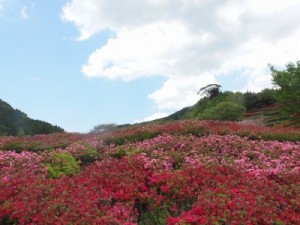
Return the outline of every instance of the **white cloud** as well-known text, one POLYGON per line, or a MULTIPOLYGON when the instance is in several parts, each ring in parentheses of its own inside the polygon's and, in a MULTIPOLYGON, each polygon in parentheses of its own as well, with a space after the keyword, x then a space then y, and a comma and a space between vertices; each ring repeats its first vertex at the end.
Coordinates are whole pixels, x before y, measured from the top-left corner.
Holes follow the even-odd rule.
POLYGON ((172 78, 167 80, 160 89, 149 95, 149 98, 153 100, 156 104, 159 110, 170 110, 179 109, 193 104, 199 100, 199 96, 197 94, 198 90, 202 87, 206 86, 208 84, 212 83, 216 83, 214 76, 210 74, 205 74, 201 76, 184 77, 180 78, 172 78))
POLYGON ((82 71, 84 74, 90 77, 106 77, 111 79, 118 78, 128 81, 139 77, 155 75, 159 74, 167 77, 172 76, 181 75, 181 71, 174 70, 174 69, 178 63, 183 63, 181 57, 177 57, 180 52, 191 43, 190 37, 183 25, 176 23, 158 23, 131 30, 123 29, 118 32, 115 38, 109 39, 107 44, 101 48, 97 50, 90 56, 87 64, 83 66, 82 71))
POLYGON ((25 6, 24 5, 20 11, 21 17, 25 20, 27 20, 29 18, 28 15, 27 11, 28 9, 26 5, 25 6))
POLYGON ((25 20, 29 19, 29 15, 33 10, 35 7, 35 3, 31 1, 26 5, 23 5, 23 6, 20 11, 21 18, 25 20))
MULTIPOLYGON (((5 0, 0 0, 0 13, 1 13, 2 9, 3 9, 4 1, 5 0)), ((1 14, 0 14, 0 15, 1 15, 1 14)))
POLYGON ((63 7, 61 18, 66 22, 71 22, 76 25, 80 34, 78 40, 85 40, 102 30, 109 29, 115 34, 106 44, 93 52, 82 69, 83 74, 89 77, 100 77, 128 81, 141 77, 159 75, 167 79, 160 89, 149 95, 150 99, 156 103, 158 110, 174 110, 194 103, 198 99, 196 95, 197 90, 208 83, 217 83, 219 77, 228 75, 236 71, 243 71, 240 75, 248 80, 239 90, 260 90, 271 85, 271 77, 268 68, 268 63, 276 65, 284 65, 290 61, 295 61, 299 59, 300 45, 300 27, 299 0, 266 0, 262 1, 216 0, 108 0, 71 0, 63 7))

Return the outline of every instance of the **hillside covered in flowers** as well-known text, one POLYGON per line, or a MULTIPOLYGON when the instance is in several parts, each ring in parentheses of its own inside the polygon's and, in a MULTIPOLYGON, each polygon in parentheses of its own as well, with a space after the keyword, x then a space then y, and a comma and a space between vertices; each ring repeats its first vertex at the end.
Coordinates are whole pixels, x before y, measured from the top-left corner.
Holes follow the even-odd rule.
POLYGON ((25 137, 0 137, 0 224, 128 224, 153 224, 184 225, 209 224, 220 225, 229 224, 241 225, 270 224, 268 225, 300 224, 300 131, 292 128, 269 128, 252 124, 225 122, 187 120, 183 121, 129 127, 96 134, 72 134, 66 133, 25 137))

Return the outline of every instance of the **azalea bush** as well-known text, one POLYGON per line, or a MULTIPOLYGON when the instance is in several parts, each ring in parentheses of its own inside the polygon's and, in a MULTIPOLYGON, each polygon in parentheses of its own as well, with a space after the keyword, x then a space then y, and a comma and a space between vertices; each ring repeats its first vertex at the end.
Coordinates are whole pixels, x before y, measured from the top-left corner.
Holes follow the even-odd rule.
POLYGON ((153 124, 148 124, 141 126, 133 126, 133 127, 117 129, 112 131, 101 134, 104 144, 108 145, 113 144, 118 145, 122 145, 126 143, 138 142, 156 137, 162 134, 181 135, 185 135, 204 136, 209 134, 232 135, 237 135, 243 137, 248 137, 254 140, 268 140, 291 141, 296 142, 300 140, 300 130, 298 129, 283 127, 265 127, 255 123, 233 122, 223 121, 225 122, 217 121, 182 120, 184 121, 176 121, 167 123, 153 124))
POLYGON ((48 150, 60 148, 65 148, 72 144, 72 143, 85 139, 89 135, 85 135, 73 133, 55 133, 57 134, 41 135, 29 136, 5 137, 1 137, 0 140, 0 150, 14 150, 18 152, 25 151, 34 151, 36 152, 48 150))
POLYGON ((270 140, 265 136, 287 135, 287 140, 300 134, 298 130, 283 128, 267 128, 249 124, 209 121, 184 121, 177 123, 155 124, 87 135, 69 134, 65 136, 38 136, 22 138, 6 137, 0 139, 0 202, 0 224, 166 224, 172 225, 215 224, 248 224, 300 224, 300 139, 296 138, 288 142, 284 139, 270 140), (46 146, 53 146, 45 151, 33 151, 27 148, 30 143, 41 143, 46 146), (4 148, 10 143, 18 143, 22 150, 4 148))

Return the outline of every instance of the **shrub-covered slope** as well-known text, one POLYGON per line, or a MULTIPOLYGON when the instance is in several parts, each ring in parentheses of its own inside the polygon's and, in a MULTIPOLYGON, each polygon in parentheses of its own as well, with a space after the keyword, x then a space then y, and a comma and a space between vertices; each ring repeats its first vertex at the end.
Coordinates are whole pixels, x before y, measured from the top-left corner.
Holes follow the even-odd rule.
POLYGON ((178 225, 219 224, 249 225, 260 224, 300 224, 300 131, 292 128, 270 128, 251 124, 227 122, 184 120, 160 124, 152 124, 112 130, 108 132, 87 135, 71 134, 40 135, 26 138, 14 137, 4 137, 0 139, 0 224, 125 224, 130 225, 145 224, 178 225), (40 144, 38 149, 29 149, 36 143, 40 144), (18 143, 19 151, 15 150, 14 143, 18 143), (48 146, 44 150, 42 146, 48 146))

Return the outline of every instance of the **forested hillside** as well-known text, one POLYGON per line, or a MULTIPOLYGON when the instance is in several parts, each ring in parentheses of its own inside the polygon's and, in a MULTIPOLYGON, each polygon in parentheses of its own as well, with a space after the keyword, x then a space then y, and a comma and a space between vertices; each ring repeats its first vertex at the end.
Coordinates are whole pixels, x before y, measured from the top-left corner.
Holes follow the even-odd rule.
POLYGON ((34 120, 28 117, 26 114, 19 110, 12 107, 7 103, 3 101, 0 98, 0 136, 17 135, 24 135, 47 134, 60 132, 64 132, 64 130, 58 126, 54 126, 49 123, 42 121, 38 120, 34 120))
POLYGON ((190 107, 187 107, 167 117, 160 120, 165 121, 185 119, 222 120, 233 121, 237 121, 249 118, 251 114, 251 119, 258 120, 262 120, 262 122, 267 123, 268 119, 268 116, 261 113, 261 110, 266 108, 266 107, 272 111, 272 113, 277 115, 276 120, 279 123, 282 119, 286 119, 286 117, 281 118, 277 110, 277 101, 275 97, 277 91, 270 89, 266 89, 258 93, 248 92, 244 93, 236 92, 236 93, 229 91, 222 92, 219 90, 214 94, 209 93, 201 99, 194 105, 190 107))
POLYGON ((291 63, 287 64, 286 69, 281 71, 274 68, 274 66, 270 65, 270 69, 272 74, 272 81, 275 86, 275 89, 265 89, 257 93, 250 92, 240 93, 242 92, 221 91, 221 86, 217 84, 211 84, 201 88, 198 93, 202 98, 194 105, 190 107, 187 107, 165 118, 158 120, 159 121, 168 121, 184 119, 220 120, 237 121, 245 119, 254 121, 258 121, 264 125, 269 126, 273 126, 275 125, 300 127, 300 60, 295 63, 291 63))

